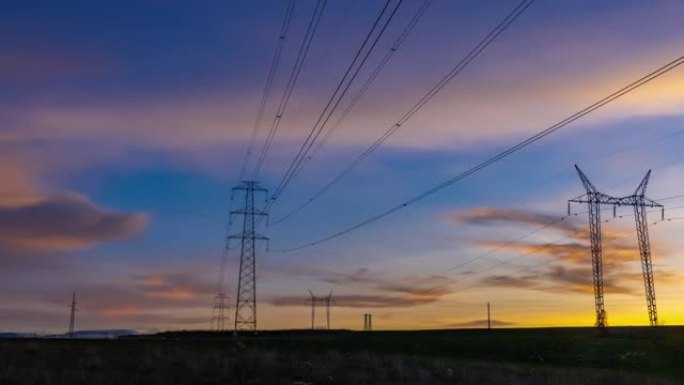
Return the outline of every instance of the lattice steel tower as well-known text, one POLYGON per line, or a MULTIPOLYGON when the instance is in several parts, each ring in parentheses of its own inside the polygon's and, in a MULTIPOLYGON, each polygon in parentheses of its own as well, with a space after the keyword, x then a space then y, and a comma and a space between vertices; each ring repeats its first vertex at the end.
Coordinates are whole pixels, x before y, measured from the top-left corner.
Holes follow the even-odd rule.
POLYGON ((602 258, 601 219, 601 204, 611 203, 614 198, 599 192, 577 165, 575 165, 576 170, 581 180, 586 191, 586 194, 577 198, 573 199, 568 202, 568 211, 570 211, 570 202, 583 203, 587 203, 589 220, 591 257, 593 278, 593 288, 595 300, 596 326, 600 328, 605 328, 607 324, 604 297, 604 280, 602 258))
POLYGON ((226 330, 226 320, 228 319, 229 303, 228 305, 229 296, 223 292, 219 292, 214 298, 213 314, 211 322, 213 328, 217 331, 222 331, 226 330))
POLYGON ((654 281, 648 227, 646 208, 661 208, 661 219, 664 219, 664 207, 660 204, 646 197, 645 192, 650 178, 651 170, 649 170, 635 191, 633 195, 621 198, 619 205, 629 205, 633 206, 634 210, 640 255, 647 304, 650 324, 652 326, 657 326, 658 322, 654 281))
POLYGON ((266 237, 257 232, 257 227, 265 221, 260 220, 268 217, 264 211, 255 207, 255 199, 258 194, 264 194, 264 203, 268 194, 267 190, 258 186, 258 182, 252 181, 243 181, 240 185, 232 189, 234 196, 239 197, 238 202, 244 202, 244 206, 231 212, 231 221, 235 216, 242 221, 242 229, 241 233, 229 236, 229 239, 237 239, 240 243, 240 262, 234 324, 236 330, 247 330, 256 331, 257 324, 256 301, 256 257, 258 241, 268 241, 266 237))
MULTIPOLYGON (((568 211, 570 211, 570 202, 581 203, 587 203, 589 211, 590 236, 596 319, 596 326, 600 328, 606 328, 606 313, 604 303, 604 281, 602 259, 601 230, 601 205, 612 205, 614 216, 618 206, 633 206, 634 209, 643 276, 645 288, 650 325, 655 327, 658 323, 652 264, 651 257, 646 208, 663 208, 662 205, 646 197, 645 192, 652 171, 649 170, 633 194, 629 196, 616 198, 599 192, 577 165, 574 165, 587 193, 568 202, 568 211)), ((661 214, 664 218, 664 209, 661 214)))

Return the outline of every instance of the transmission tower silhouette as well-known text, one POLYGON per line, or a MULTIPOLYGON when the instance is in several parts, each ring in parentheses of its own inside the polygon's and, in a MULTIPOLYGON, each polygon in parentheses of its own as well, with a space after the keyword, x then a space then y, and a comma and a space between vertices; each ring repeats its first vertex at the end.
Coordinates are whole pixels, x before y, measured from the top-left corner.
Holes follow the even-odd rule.
POLYGON ((311 297, 309 301, 311 305, 311 329, 314 330, 315 328, 315 314, 316 308, 319 302, 323 303, 325 307, 326 311, 326 329, 330 331, 330 309, 332 301, 332 291, 330 291, 328 295, 324 297, 318 297, 313 294, 311 290, 309 290, 310 296, 311 297))
POLYGON ((602 259, 601 228, 601 205, 613 205, 613 216, 616 216, 617 206, 633 206, 639 247, 650 325, 655 327, 658 323, 654 282, 650 246, 646 208, 662 208, 661 215, 664 219, 664 206, 644 196, 650 178, 651 170, 648 171, 633 194, 629 196, 616 198, 599 192, 579 167, 574 165, 586 191, 586 194, 568 201, 568 212, 570 212, 570 203, 586 203, 589 210, 589 220, 593 278, 596 319, 596 326, 601 329, 607 326, 604 298, 604 279, 602 259))
POLYGON ((372 331, 372 314, 367 314, 364 314, 364 325, 363 330, 368 332, 372 331))
POLYGON ((70 307, 70 320, 69 324, 68 335, 73 335, 75 326, 75 314, 78 310, 77 308, 76 295, 74 291, 72 298, 72 301, 70 307))
POLYGON ((240 260, 234 324, 235 330, 247 330, 256 331, 257 325, 256 298, 256 257, 258 241, 268 241, 266 237, 257 232, 257 225, 264 222, 256 218, 267 218, 267 213, 255 207, 255 199, 258 194, 264 194, 264 205, 268 194, 267 190, 258 186, 258 182, 252 181, 244 181, 238 186, 233 188, 233 195, 239 198, 239 201, 244 202, 244 206, 231 212, 231 221, 235 216, 242 221, 242 231, 238 234, 230 235, 228 239, 238 239, 240 244, 240 260))
POLYGON ((491 311, 490 302, 487 302, 487 329, 490 330, 491 330, 491 311))
POLYGON ((219 292, 214 298, 213 315, 211 322, 213 329, 217 331, 222 331, 226 330, 226 321, 228 320, 229 302, 228 303, 229 297, 226 293, 219 292))

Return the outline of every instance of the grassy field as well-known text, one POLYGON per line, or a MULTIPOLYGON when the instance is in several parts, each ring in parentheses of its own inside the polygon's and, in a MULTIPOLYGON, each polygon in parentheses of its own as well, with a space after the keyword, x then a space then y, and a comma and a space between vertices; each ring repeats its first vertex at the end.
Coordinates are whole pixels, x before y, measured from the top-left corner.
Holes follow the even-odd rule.
POLYGON ((231 333, 177 332, 110 340, 30 339, 0 341, 0 384, 355 384, 678 384, 684 377, 684 327, 662 327, 655 331, 648 328, 613 328, 605 337, 588 328, 419 331, 386 332, 316 331, 275 331, 234 337, 231 333))

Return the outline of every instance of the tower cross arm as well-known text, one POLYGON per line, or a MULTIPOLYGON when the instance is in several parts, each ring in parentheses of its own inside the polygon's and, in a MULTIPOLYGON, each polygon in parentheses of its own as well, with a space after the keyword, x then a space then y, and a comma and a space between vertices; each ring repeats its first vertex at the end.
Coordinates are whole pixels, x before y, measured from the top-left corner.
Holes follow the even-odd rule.
POLYGON ((661 208, 665 206, 649 198, 643 196, 637 195, 633 195, 627 197, 617 198, 618 201, 617 205, 628 206, 634 206, 639 205, 647 207, 656 208, 661 208))
POLYGON ((576 198, 570 199, 569 202, 578 203, 594 203, 612 205, 620 205, 621 198, 615 198, 611 196, 598 192, 592 192, 590 193, 584 194, 576 198))

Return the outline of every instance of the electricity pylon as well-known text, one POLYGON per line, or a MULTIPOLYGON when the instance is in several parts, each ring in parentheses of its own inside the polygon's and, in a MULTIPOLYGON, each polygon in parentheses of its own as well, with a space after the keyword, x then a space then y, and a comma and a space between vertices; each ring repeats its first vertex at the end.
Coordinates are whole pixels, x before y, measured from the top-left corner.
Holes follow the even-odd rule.
POLYGON ((324 299, 326 310, 326 326, 327 330, 330 330, 330 310, 332 294, 331 290, 328 295, 324 299))
POLYGON ((76 301, 76 297, 75 293, 73 293, 72 300, 70 307, 70 318, 68 335, 70 336, 73 335, 75 326, 75 314, 78 310, 76 307, 77 303, 76 301))
POLYGON ((255 199, 257 194, 262 194, 267 197, 268 190, 258 186, 258 182, 252 181, 244 181, 238 186, 233 188, 233 195, 244 195, 240 199, 244 202, 244 206, 230 213, 231 217, 236 216, 242 220, 242 229, 241 233, 229 236, 230 239, 236 239, 240 241, 240 262, 234 324, 236 330, 247 330, 256 331, 257 325, 256 300, 256 255, 257 241, 268 241, 266 237, 258 233, 256 228, 262 221, 256 218, 267 217, 267 213, 255 207, 255 199))
POLYGON ((600 211, 601 205, 612 205, 614 217, 618 206, 633 206, 634 210, 640 251, 642 269, 645 286, 650 325, 657 326, 657 314, 651 256, 646 213, 646 207, 652 208, 657 207, 664 208, 658 203, 644 196, 651 172, 650 169, 633 194, 629 196, 616 198, 599 192, 577 165, 574 165, 586 191, 584 195, 568 201, 568 213, 570 209, 570 202, 586 203, 588 207, 593 279, 596 319, 596 326, 602 329, 606 327, 606 314, 604 300, 604 280, 602 258, 601 229, 601 215, 600 211))
POLYGON ((364 323, 363 330, 368 332, 372 331, 372 314, 367 313, 365 314, 364 315, 364 323))
POLYGON ((217 331, 224 331, 228 317, 227 312, 229 308, 228 302, 229 296, 223 292, 219 292, 214 298, 214 304, 213 311, 214 315, 212 318, 212 327, 217 331))
POLYGON ((646 208, 661 208, 661 219, 664 219, 664 207, 660 204, 644 196, 650 178, 651 170, 649 170, 635 191, 631 196, 620 198, 620 205, 633 205, 635 218, 644 284, 650 323, 651 326, 658 326, 658 321, 654 281, 648 227, 646 208))
POLYGON ((601 329, 606 328, 606 316, 604 300, 604 280, 602 258, 601 229, 601 219, 600 204, 611 204, 614 198, 600 192, 595 187, 577 165, 575 165, 576 170, 581 180, 586 191, 586 194, 577 198, 573 199, 568 202, 568 212, 570 209, 570 202, 583 203, 587 203, 589 218, 591 253, 593 280, 593 288, 595 300, 596 326, 601 329))
POLYGON ((309 292, 311 297, 310 301, 311 305, 311 329, 314 330, 315 328, 315 312, 317 299, 310 289, 309 292))
POLYGON ((311 329, 314 330, 315 328, 315 312, 318 301, 322 301, 326 309, 326 329, 329 330, 330 328, 330 308, 332 301, 332 291, 330 291, 328 295, 324 297, 317 297, 313 294, 311 290, 309 290, 310 295, 311 311, 311 329))
POLYGON ((490 302, 487 302, 487 329, 490 330, 491 330, 491 311, 490 302))

